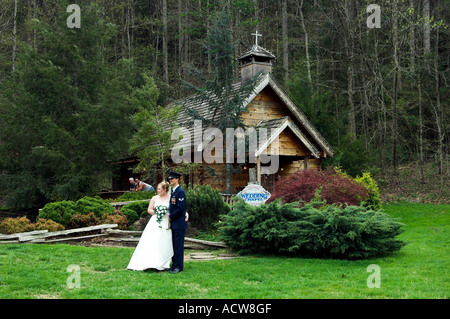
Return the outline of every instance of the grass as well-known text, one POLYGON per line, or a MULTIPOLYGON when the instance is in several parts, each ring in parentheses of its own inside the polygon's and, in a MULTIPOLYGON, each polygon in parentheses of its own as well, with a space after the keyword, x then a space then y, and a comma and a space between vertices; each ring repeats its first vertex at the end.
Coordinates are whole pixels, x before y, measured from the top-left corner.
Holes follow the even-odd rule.
POLYGON ((248 257, 232 260, 201 261, 185 261, 185 272, 175 275, 165 272, 134 272, 125 269, 133 252, 133 248, 107 248, 64 245, 8 245, 0 245, 0 298, 166 298, 227 299, 270 298, 274 299, 321 298, 449 298, 449 219, 450 205, 397 203, 384 206, 386 212, 406 224, 405 231, 399 238, 409 243, 401 251, 387 256, 357 261, 303 258, 269 257, 248 257), (366 271, 369 264, 378 264, 381 272, 381 288, 367 288, 367 279, 371 274, 366 271), (80 288, 69 289, 66 282, 72 273, 67 272, 67 267, 72 264, 80 266, 80 288))

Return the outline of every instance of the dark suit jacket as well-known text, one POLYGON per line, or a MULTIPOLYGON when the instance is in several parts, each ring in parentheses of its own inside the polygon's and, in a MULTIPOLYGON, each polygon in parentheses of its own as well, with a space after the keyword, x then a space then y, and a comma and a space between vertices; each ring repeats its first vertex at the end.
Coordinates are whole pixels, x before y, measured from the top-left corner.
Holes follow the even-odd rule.
POLYGON ((169 214, 171 222, 171 229, 187 229, 187 222, 185 221, 186 213, 186 195, 183 189, 179 185, 171 195, 169 210, 169 214))

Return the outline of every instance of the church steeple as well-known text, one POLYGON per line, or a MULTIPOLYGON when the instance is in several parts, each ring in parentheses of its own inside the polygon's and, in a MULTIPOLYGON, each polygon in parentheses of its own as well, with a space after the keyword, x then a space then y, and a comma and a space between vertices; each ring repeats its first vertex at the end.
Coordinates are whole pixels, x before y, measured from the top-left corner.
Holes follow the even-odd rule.
POLYGON ((252 79, 254 75, 258 74, 259 72, 268 73, 272 73, 272 61, 275 60, 275 56, 271 53, 262 47, 258 45, 258 37, 263 36, 257 32, 251 34, 255 36, 255 43, 251 49, 238 58, 240 67, 241 77, 241 85, 245 84, 248 80, 252 79))

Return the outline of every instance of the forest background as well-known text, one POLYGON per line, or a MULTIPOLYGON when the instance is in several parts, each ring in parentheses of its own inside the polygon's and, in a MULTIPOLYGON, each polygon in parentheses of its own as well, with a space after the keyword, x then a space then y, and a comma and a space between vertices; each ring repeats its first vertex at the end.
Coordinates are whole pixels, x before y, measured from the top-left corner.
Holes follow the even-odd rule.
MULTIPOLYGON (((148 99, 152 105, 166 105, 189 94, 185 82, 201 86, 199 79, 190 71, 192 67, 212 75, 214 71, 207 51, 202 47, 219 12, 225 11, 229 17, 236 58, 251 48, 255 40, 251 34, 256 30, 264 36, 258 42, 277 57, 273 70, 274 76, 336 151, 335 157, 327 159, 324 165, 339 165, 353 176, 369 170, 385 189, 404 191, 423 200, 449 201, 449 98, 450 36, 449 27, 450 7, 445 0, 388 0, 376 1, 381 8, 381 28, 368 28, 366 8, 374 1, 326 0, 164 0, 86 1, 0 0, 0 203, 22 208, 37 207, 51 200, 74 199, 100 190, 111 177, 114 162, 129 154, 132 137, 137 128, 133 119, 140 109, 133 98, 143 85, 148 85, 148 99), (68 28, 66 8, 72 2, 81 7, 81 28, 68 28), (402 179, 415 185, 406 190, 402 179)), ((237 61, 233 72, 238 81, 239 71, 237 61)))

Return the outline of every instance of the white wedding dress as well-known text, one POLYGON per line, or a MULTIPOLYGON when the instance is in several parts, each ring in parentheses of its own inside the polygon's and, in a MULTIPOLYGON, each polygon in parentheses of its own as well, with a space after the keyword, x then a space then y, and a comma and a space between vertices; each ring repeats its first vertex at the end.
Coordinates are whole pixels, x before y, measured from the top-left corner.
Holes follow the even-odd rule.
MULTIPOLYGON (((144 230, 127 268, 131 270, 142 271, 148 269, 166 270, 170 268, 171 259, 173 255, 172 232, 169 223, 169 215, 167 212, 162 219, 161 223, 157 223, 157 216, 153 215, 146 226, 144 230)), ((155 208, 160 205, 166 206, 169 209, 169 202, 155 201, 155 208)))

